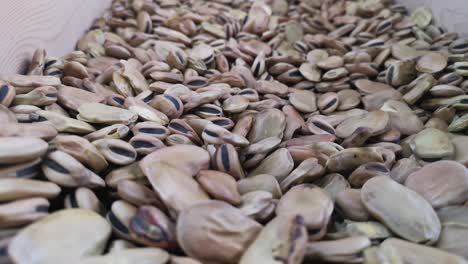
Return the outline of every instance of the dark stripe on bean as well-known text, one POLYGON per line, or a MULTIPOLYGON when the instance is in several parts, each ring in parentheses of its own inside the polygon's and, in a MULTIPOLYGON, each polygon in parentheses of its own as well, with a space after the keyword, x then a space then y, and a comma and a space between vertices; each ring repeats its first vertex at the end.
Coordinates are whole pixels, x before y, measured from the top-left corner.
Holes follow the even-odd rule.
POLYGON ((48 212, 49 210, 49 206, 47 205, 40 205, 35 208, 35 212, 48 212))
POLYGON ((214 114, 220 114, 220 111, 217 109, 210 107, 200 107, 199 106, 198 111, 203 112, 214 114))
POLYGON ((20 178, 24 178, 36 173, 40 170, 40 165, 39 163, 32 166, 25 168, 22 169, 17 171, 16 173, 16 177, 20 178))
POLYGON ((155 146, 152 143, 144 141, 134 141, 130 143, 132 144, 131 145, 135 148, 151 148, 155 146))
POLYGON ((72 208, 79 208, 78 201, 77 203, 76 196, 76 191, 71 193, 70 194, 69 198, 70 200, 70 204, 72 208))
POLYGON ((129 232, 128 228, 118 219, 112 211, 108 213, 108 218, 110 222, 116 229, 125 234, 128 234, 129 232))
POLYGON ((313 124, 317 127, 331 134, 334 134, 334 130, 326 125, 319 122, 312 122, 312 124, 313 124))
POLYGON ((139 132, 150 134, 166 134, 166 130, 161 128, 142 128, 138 130, 141 131, 139 132))
POLYGON ((168 95, 164 95, 165 98, 171 101, 174 106, 175 106, 176 110, 180 110, 180 105, 178 100, 172 96, 168 95))
POLYGON ((133 153, 133 152, 123 148, 115 146, 109 146, 109 149, 113 152, 119 155, 131 158, 135 158, 135 153, 133 153))
POLYGON ((370 170, 382 172, 386 173, 390 171, 383 165, 373 164, 370 165, 365 165, 365 168, 368 170, 370 170))
POLYGON ((8 85, 4 85, 0 87, 0 102, 4 100, 7 95, 9 91, 9 89, 8 85))
POLYGON ((230 120, 213 120, 215 121, 211 121, 215 124, 219 126, 226 126, 231 124, 232 123, 228 121, 230 120))
POLYGON ((222 145, 221 148, 221 155, 223 167, 224 167, 225 171, 230 171, 231 167, 230 169, 229 155, 227 145, 222 145))
POLYGON ((330 102, 325 105, 324 110, 325 110, 333 106, 337 102, 337 98, 334 98, 334 99, 330 101, 330 102))
POLYGON ((112 101, 113 100, 119 104, 119 105, 123 105, 124 103, 124 99, 119 97, 112 97, 112 101))
POLYGON ((218 134, 217 134, 214 132, 208 131, 210 130, 205 129, 203 132, 212 137, 216 137, 215 138, 219 137, 218 134))
POLYGON ((70 172, 65 168, 56 162, 52 160, 45 160, 44 163, 46 166, 53 170, 63 174, 69 174, 70 172))
POLYGON ((207 82, 204 80, 194 80, 187 83, 187 84, 191 86, 201 86, 206 85, 207 82))
POLYGON ((190 132, 189 130, 180 124, 175 122, 173 122, 168 125, 169 127, 174 129, 180 132, 185 134, 190 132))

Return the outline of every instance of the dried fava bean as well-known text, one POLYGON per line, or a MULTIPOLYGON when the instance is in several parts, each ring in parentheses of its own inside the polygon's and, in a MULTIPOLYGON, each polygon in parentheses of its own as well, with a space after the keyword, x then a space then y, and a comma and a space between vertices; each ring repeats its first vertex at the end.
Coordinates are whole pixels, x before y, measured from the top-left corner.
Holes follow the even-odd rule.
POLYGON ((427 53, 427 54, 421 57, 418 61, 416 65, 416 69, 420 72, 427 73, 435 73, 440 71, 444 69, 447 65, 447 58, 441 54, 439 53, 427 53))
POLYGON ((9 228, 17 226, 21 226, 32 223, 48 215, 49 205, 49 201, 43 198, 31 198, 27 199, 21 199, 11 202, 0 205, 0 227, 5 228, 9 228))
POLYGON ((313 112, 317 110, 316 99, 316 97, 314 93, 310 91, 304 90, 297 90, 295 91, 289 95, 289 100, 292 105, 299 111, 307 113, 309 113, 313 112))
POLYGON ((242 203, 239 208, 243 214, 261 223, 269 221, 273 216, 275 211, 276 205, 276 201, 272 197, 271 193, 264 191, 254 191, 246 194, 242 196, 242 203))
POLYGON ((185 136, 195 143, 201 145, 202 141, 198 135, 194 130, 185 120, 181 119, 173 119, 168 125, 167 127, 171 133, 179 134, 185 136))
POLYGON ((52 86, 43 86, 34 89, 28 93, 24 94, 17 94, 14 98, 12 105, 27 105, 44 106, 52 104, 57 101, 57 89, 52 86))
POLYGON ((84 138, 90 140, 88 141, 93 141, 98 139, 107 138, 113 138, 117 139, 126 137, 130 130, 128 126, 121 124, 116 124, 108 126, 107 126, 94 132, 87 134, 84 138))
POLYGON ((99 150, 106 160, 112 163, 119 165, 127 165, 135 161, 137 157, 137 153, 135 149, 131 144, 119 139, 99 139, 92 142, 93 145, 99 150))
POLYGON ((220 144, 227 143, 232 144, 238 146, 247 146, 250 142, 244 137, 233 133, 225 129, 220 126, 212 124, 208 124, 203 130, 202 137, 205 143, 212 144, 220 144))
POLYGON ((125 100, 124 105, 127 109, 135 114, 137 114, 139 118, 145 121, 151 121, 164 125, 169 121, 168 117, 163 113, 159 111, 148 105, 141 100, 134 97, 127 97, 125 100))
POLYGON ((271 137, 275 137, 282 138, 283 134, 286 124, 286 119, 284 113, 277 109, 270 109, 260 112, 255 115, 255 120, 249 134, 248 139, 251 143, 255 143, 263 139, 271 137))
POLYGON ((330 92, 329 93, 325 93, 320 96, 317 101, 317 105, 320 112, 324 114, 328 114, 333 112, 337 109, 340 104, 338 93, 330 92))
POLYGON ((106 219, 110 225, 114 233, 118 236, 127 240, 131 240, 129 229, 130 222, 133 217, 137 212, 137 208, 130 204, 126 202, 121 200, 116 200, 118 201, 113 202, 108 213, 107 212, 106 219))
POLYGON ((367 163, 360 166, 354 170, 351 174, 348 179, 352 187, 357 188, 362 187, 363 184, 368 180, 373 177, 382 176, 389 176, 390 172, 389 170, 384 163, 380 163, 372 162, 371 163, 367 163))
POLYGON ((264 263, 269 262, 274 263, 280 260, 286 263, 297 264, 302 263, 305 252, 307 237, 307 232, 304 223, 304 218, 300 215, 294 216, 279 216, 270 221, 262 230, 257 237, 247 249, 242 256, 239 263, 243 264, 256 263, 264 263))
POLYGON ((141 134, 133 137, 128 142, 132 145, 136 152, 140 155, 146 155, 151 153, 158 149, 165 147, 164 143, 159 139, 150 135, 145 134, 141 134))
POLYGON ((40 165, 42 161, 40 158, 39 158, 32 161, 11 165, 1 166, 0 169, 0 178, 27 178, 25 179, 33 178, 39 174, 41 172, 40 165))
POLYGON ((374 241, 385 239, 391 236, 390 231, 382 224, 378 222, 371 221, 363 222, 356 222, 345 219, 343 223, 335 223, 336 232, 326 234, 328 235, 326 236, 335 239, 344 238, 352 236, 365 236, 374 241))
POLYGON ((351 135, 357 128, 362 127, 367 127, 371 129, 372 135, 376 135, 380 134, 386 130, 389 120, 389 116, 386 112, 380 111, 374 111, 366 114, 360 117, 349 118, 340 124, 336 129, 336 134, 338 137, 345 138, 351 135))
POLYGON ((152 136, 161 140, 164 140, 170 133, 169 129, 159 124, 154 122, 147 121, 145 122, 141 122, 136 124, 131 129, 133 134, 136 135, 142 134, 152 136))
POLYGON ((285 192, 294 185, 301 184, 307 182, 311 182, 316 179, 322 176, 325 172, 323 166, 319 164, 317 158, 311 158, 303 161, 280 183, 281 189, 285 192))
POLYGON ((151 189, 145 185, 133 180, 121 179, 116 186, 118 195, 124 200, 132 204, 139 205, 139 206, 146 205, 153 205, 161 209, 165 209, 165 207, 156 193, 151 189))
POLYGON ((144 173, 151 179, 151 175, 159 173, 157 170, 153 170, 152 165, 158 163, 162 163, 166 165, 171 166, 182 172, 191 176, 195 176, 200 170, 208 168, 210 158, 207 151, 197 146, 182 145, 180 146, 174 146, 160 149, 147 156, 140 162, 140 166, 144 173), (177 159, 173 158, 177 156, 177 159))
POLYGON ((61 135, 56 137, 54 142, 57 149, 69 154, 79 161, 91 168, 94 172, 99 172, 107 168, 108 164, 105 158, 98 150, 95 146, 85 139, 77 136, 69 135, 61 135))
POLYGON ((54 138, 58 133, 57 129, 51 125, 47 124, 37 123, 27 124, 29 123, 10 123, 0 130, 0 137, 29 137, 40 138, 46 140, 50 140, 54 138))
POLYGON ((164 95, 158 95, 153 98, 149 103, 149 105, 160 111, 170 118, 177 118, 181 116, 184 110, 184 107, 181 100, 178 97, 166 94, 164 95))
POLYGON ((85 186, 91 188, 103 187, 105 184, 103 180, 96 174, 84 166, 72 156, 62 151, 57 150, 48 154, 41 166, 43 172, 47 179, 61 186, 72 187, 85 186))
POLYGON ((109 253, 115 253, 127 250, 128 249, 133 249, 137 247, 132 243, 126 240, 122 239, 116 239, 111 242, 108 248, 109 253))
POLYGON ((131 111, 124 109, 116 107, 108 106, 103 104, 95 103, 83 103, 78 109, 79 114, 77 118, 83 121, 91 123, 112 125, 113 124, 122 124, 127 125, 133 123, 138 119, 138 115, 131 111))
POLYGON ((66 262, 73 258, 77 259, 83 257, 97 255, 101 254, 111 233, 111 229, 108 223, 100 216, 94 212, 82 209, 67 209, 52 214, 28 226, 19 232, 10 243, 8 250, 9 255, 14 262, 21 263, 61 263, 66 262), (88 231, 93 230, 93 232, 88 231))
POLYGON ((197 174, 195 178, 204 190, 211 196, 218 200, 224 201, 229 203, 233 205, 239 205, 241 202, 241 197, 238 191, 235 179, 230 175, 222 172, 211 170, 202 170, 197 174))
POLYGON ((381 248, 388 251, 392 251, 396 253, 401 259, 403 261, 408 263, 409 262, 417 264, 430 263, 452 263, 456 264, 460 263, 466 263, 466 261, 463 257, 434 248, 427 246, 414 243, 408 242, 404 240, 396 238, 390 238, 381 243, 381 248))
POLYGON ((249 175, 249 177, 261 174, 268 174, 274 176, 279 182, 283 181, 292 170, 294 166, 294 163, 290 153, 286 148, 281 148, 266 157, 249 175))
POLYGON ((324 235, 334 207, 333 202, 328 194, 321 188, 311 184, 301 184, 303 185, 298 185, 292 188, 282 196, 276 209, 276 214, 279 216, 290 216, 299 215, 303 216, 305 225, 309 232, 309 240, 320 240, 324 235))
POLYGON ((346 219, 357 221, 368 221, 370 218, 370 216, 361 200, 361 189, 353 189, 349 188, 339 192, 336 197, 336 203, 337 207, 346 219))
POLYGON ((16 164, 34 160, 41 157, 46 153, 48 146, 46 142, 41 139, 29 137, 0 137, 0 164, 16 164))
POLYGON ((330 241, 317 241, 309 243, 306 245, 305 259, 311 261, 313 260, 318 261, 332 262, 353 263, 358 263, 362 261, 362 252, 367 248, 371 246, 371 242, 368 237, 362 236, 353 236, 355 237, 346 238, 330 241))
POLYGON ((460 163, 453 161, 444 160, 431 163, 426 165, 420 169, 415 171, 408 176, 405 181, 405 186, 417 192, 427 200, 435 208, 444 207, 450 205, 457 205, 461 204, 468 199, 468 170, 460 163), (441 175, 445 175, 442 178, 441 175))
POLYGON ((440 221, 431 205, 424 198, 414 191, 406 187, 395 182, 386 176, 379 176, 371 179, 364 184, 361 193, 361 198, 364 205, 372 216, 380 220, 392 231, 402 237, 410 241, 429 245, 434 243, 438 240, 441 229, 440 221))
POLYGON ((16 91, 14 87, 2 81, 0 81, 0 105, 2 105, 8 107, 9 107, 15 98, 16 94, 16 91))
POLYGON ((466 241, 467 227, 466 223, 467 219, 468 207, 464 206, 448 206, 438 210, 437 212, 442 224, 442 230, 441 235, 437 244, 437 248, 462 256, 466 258, 467 253, 465 249, 466 249, 466 241))
POLYGON ((104 96, 97 94, 84 90, 68 86, 60 86, 57 95, 59 104, 71 110, 78 111, 81 105, 88 103, 100 103, 104 102, 105 98, 104 96))
POLYGON ((286 95, 288 91, 288 87, 282 83, 281 82, 267 81, 263 80, 261 81, 257 81, 255 85, 255 90, 260 93, 263 94, 273 94, 277 95, 282 96, 286 95))
POLYGON ((50 124, 56 128, 58 132, 72 133, 79 134, 85 134, 90 133, 95 131, 95 128, 91 125, 85 122, 65 116, 56 112, 39 110, 34 114, 30 115, 36 119, 37 115, 37 121, 42 122, 40 121, 45 121, 46 124, 50 124))
POLYGON ((370 162, 384 162, 382 154, 378 152, 377 148, 368 147, 366 148, 350 148, 342 150, 330 156, 326 164, 326 168, 330 171, 334 172, 351 171, 355 169, 361 165, 370 162))
POLYGON ((140 163, 140 167, 149 180, 154 189, 163 202, 168 208, 170 215, 174 217, 180 213, 183 209, 192 207, 194 204, 209 200, 209 196, 191 176, 196 175, 200 170, 208 168, 209 156, 206 151, 198 147, 187 145, 178 145, 157 150, 151 154, 146 156, 140 163))
POLYGON ((61 82, 59 78, 54 76, 23 75, 17 74, 13 74, 11 75, 4 75, 0 76, 0 79, 6 82, 15 87, 27 87, 34 88, 42 86, 53 86, 55 87, 61 84, 61 82))
POLYGON ((99 214, 103 213, 104 209, 102 203, 94 193, 93 191, 85 187, 81 187, 72 192, 65 197, 64 206, 66 208, 78 208, 90 210, 94 211, 99 214))
POLYGON ((336 132, 332 125, 330 124, 321 116, 315 115, 317 116, 312 116, 307 120, 306 124, 308 129, 312 134, 317 135, 334 135, 337 133, 336 132))
POLYGON ((411 15, 411 20, 420 28, 424 28, 428 26, 431 22, 432 18, 432 13, 430 9, 426 7, 420 7, 413 11, 413 12, 411 15))
POLYGON ((237 263, 246 249, 253 241, 261 229, 261 225, 246 216, 243 215, 240 210, 226 203, 218 201, 207 201, 195 205, 183 211, 178 218, 176 234, 181 247, 187 255, 203 262, 237 263), (206 251, 206 243, 211 244, 211 249, 206 251), (199 242, 204 240, 204 244, 199 242))
POLYGON ((454 151, 454 147, 447 134, 440 130, 433 128, 426 128, 414 136, 410 144, 410 146, 414 154, 416 154, 419 158, 424 159, 439 159, 452 157, 454 151))
POLYGON ((401 101, 392 100, 388 100, 388 101, 384 103, 380 110, 384 111, 389 114, 390 122, 390 126, 396 129, 405 135, 409 135, 417 133, 423 129, 423 123, 407 104, 401 101))
POLYGON ((168 263, 170 256, 167 252, 161 249, 157 248, 131 248, 129 249, 124 249, 117 252, 111 252, 105 255, 96 256, 80 258, 76 263, 79 264, 110 264, 117 263, 122 264, 143 263, 150 262, 153 264, 164 264, 168 263))
POLYGON ((141 206, 130 221, 129 228, 130 236, 136 241, 144 245, 161 248, 175 248, 177 245, 175 234, 175 225, 169 217, 165 215, 162 211, 155 207, 149 206, 141 206))
POLYGON ((10 179, 6 178, 4 179, 0 179, 0 201, 4 202, 18 199, 36 197, 53 198, 57 196, 61 191, 60 187, 54 183, 35 180, 27 179, 22 179, 12 178, 10 179))

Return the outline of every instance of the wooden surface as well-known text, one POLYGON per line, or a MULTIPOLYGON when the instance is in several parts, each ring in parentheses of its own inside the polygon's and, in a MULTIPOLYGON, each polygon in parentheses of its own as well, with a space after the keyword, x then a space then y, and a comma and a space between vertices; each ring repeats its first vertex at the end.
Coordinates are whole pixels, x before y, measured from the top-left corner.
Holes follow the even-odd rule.
MULTIPOLYGON (((61 56, 73 50, 78 39, 90 26, 93 20, 101 15, 104 10, 110 6, 111 0, 0 0, 0 74, 23 72, 34 50, 39 47, 44 47, 51 56, 61 56)), ((419 6, 425 5, 432 8, 435 19, 448 30, 458 32, 463 36, 468 37, 468 0, 398 0, 413 9, 419 6)))
POLYGON ((437 24, 443 26, 446 30, 454 32, 458 32, 462 37, 468 37, 468 0, 398 0, 398 2, 406 5, 412 9, 416 8, 420 6, 426 6, 431 8, 435 19, 437 24))
POLYGON ((41 47, 46 48, 47 52, 52 56, 61 56, 73 50, 78 39, 91 25, 93 20, 101 15, 105 9, 110 6, 111 0, 0 0, 0 74, 13 73, 21 72, 27 64, 27 62, 36 48, 41 47))

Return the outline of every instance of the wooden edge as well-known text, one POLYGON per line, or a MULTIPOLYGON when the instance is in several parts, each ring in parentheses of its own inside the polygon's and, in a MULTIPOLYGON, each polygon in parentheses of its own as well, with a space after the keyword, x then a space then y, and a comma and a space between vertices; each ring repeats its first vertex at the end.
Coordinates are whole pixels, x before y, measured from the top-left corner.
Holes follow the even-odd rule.
POLYGON ((36 48, 45 48, 49 56, 62 56, 74 49, 77 41, 89 28, 94 20, 100 16, 105 10, 110 7, 111 0, 3 0, 0 10, 0 74, 20 73, 24 72, 28 65, 33 53, 36 48))

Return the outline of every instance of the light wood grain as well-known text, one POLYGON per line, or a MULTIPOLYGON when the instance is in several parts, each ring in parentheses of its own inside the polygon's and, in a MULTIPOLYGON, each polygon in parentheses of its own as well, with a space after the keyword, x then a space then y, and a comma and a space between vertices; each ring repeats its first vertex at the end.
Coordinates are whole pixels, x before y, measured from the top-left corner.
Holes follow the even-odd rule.
POLYGON ((413 9, 422 6, 430 7, 431 8, 437 25, 441 25, 447 30, 453 32, 457 32, 462 37, 468 37, 468 0, 399 0, 400 3, 406 5, 411 9, 413 9))
POLYGON ((110 6, 111 0, 0 0, 0 74, 23 72, 35 49, 39 47, 45 48, 50 56, 61 56, 73 50, 78 39, 91 25, 94 19, 97 18, 110 6))
MULTIPOLYGON (((0 74, 15 73, 24 71, 35 49, 39 47, 45 48, 50 56, 61 56, 73 50, 78 39, 90 26, 93 20, 101 15, 105 9, 110 6, 111 0, 0 0, 0 74)), ((398 0, 412 9, 424 5, 432 8, 436 21, 450 31, 458 32, 461 36, 468 37, 468 7, 467 0, 398 0)))

